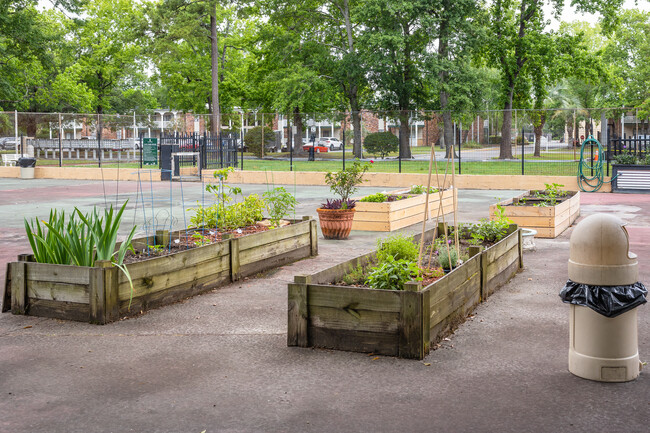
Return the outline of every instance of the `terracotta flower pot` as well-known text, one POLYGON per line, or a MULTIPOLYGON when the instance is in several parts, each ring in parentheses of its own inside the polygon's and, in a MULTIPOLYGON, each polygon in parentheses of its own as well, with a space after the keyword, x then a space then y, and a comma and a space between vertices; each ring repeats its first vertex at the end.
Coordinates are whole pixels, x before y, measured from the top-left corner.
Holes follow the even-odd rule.
POLYGON ((319 216, 320 226, 323 234, 326 239, 347 239, 351 231, 355 209, 326 209, 318 208, 317 211, 319 216))

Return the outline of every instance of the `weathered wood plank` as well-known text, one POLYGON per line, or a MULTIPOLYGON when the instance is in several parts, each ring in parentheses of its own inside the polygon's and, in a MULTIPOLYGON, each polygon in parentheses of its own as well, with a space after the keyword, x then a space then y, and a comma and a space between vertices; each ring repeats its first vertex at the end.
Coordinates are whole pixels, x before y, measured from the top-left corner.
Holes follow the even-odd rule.
POLYGON ((342 309, 360 310, 358 309, 386 312, 392 312, 399 313, 401 307, 400 292, 396 291, 389 291, 350 287, 341 287, 309 284, 308 290, 310 306, 321 306, 342 309))
POLYGON ((57 301, 89 304, 89 285, 83 285, 59 283, 35 280, 26 280, 27 297, 34 299, 39 299, 57 301))
MULTIPOLYGON (((131 276, 134 280, 149 276, 158 273, 167 273, 176 271, 180 271, 186 268, 201 264, 206 265, 217 257, 229 257, 230 245, 229 241, 223 241, 221 242, 178 252, 168 256, 156 257, 138 262, 128 264, 127 267, 131 276)), ((121 284, 124 280, 125 279, 121 279, 121 284)))
POLYGON ((309 323, 317 327, 321 328, 350 330, 391 333, 398 334, 400 327, 400 314, 395 312, 387 312, 362 309, 344 309, 328 307, 309 305, 308 310, 309 323))
POLYGON ((455 314, 459 308, 465 306, 470 300, 472 305, 480 303, 480 279, 478 275, 473 278, 468 280, 459 286, 455 287, 447 293, 447 296, 439 299, 435 302, 431 301, 430 308, 430 327, 433 328, 442 321, 447 320, 451 316, 455 314))
MULTIPOLYGON (((133 297, 151 294, 190 281, 200 279, 225 272, 230 273, 230 258, 228 254, 225 256, 217 257, 210 261, 187 267, 182 270, 173 270, 166 272, 157 269, 150 274, 142 275, 138 278, 132 278, 133 286, 133 297)), ((131 287, 125 275, 119 274, 118 300, 122 301, 131 297, 131 287)))
POLYGON ((148 310, 173 303, 177 301, 189 298, 216 288, 230 281, 230 274, 228 269, 219 273, 213 274, 206 277, 195 279, 179 284, 171 286, 158 291, 141 295, 133 298, 130 308, 129 307, 129 297, 120 301, 120 315, 133 315, 148 310))
POLYGON ((440 299, 446 296, 446 292, 454 288, 459 286, 468 280, 480 274, 480 255, 476 255, 459 267, 453 271, 434 282, 425 289, 431 298, 430 301, 432 305, 440 299))
POLYGON ((423 304, 422 302, 423 292, 400 292, 401 304, 399 319, 399 356, 403 358, 412 359, 422 359, 425 355, 424 351, 423 328, 423 314, 429 314, 422 310, 423 304))
POLYGON ((486 254, 489 263, 494 262, 497 258, 505 253, 518 244, 519 237, 517 233, 512 233, 494 245, 489 248, 485 250, 484 254, 486 254))
POLYGON ((119 320, 119 275, 123 272, 112 265, 104 267, 104 293, 105 297, 104 302, 105 323, 110 323, 108 322, 119 320))
POLYGON ((457 309, 452 313, 436 324, 431 326, 430 331, 430 343, 435 344, 442 340, 445 336, 450 334, 455 329, 464 322, 468 314, 474 309, 477 304, 476 299, 468 299, 466 303, 457 309))
POLYGON ((90 307, 88 303, 81 304, 79 303, 56 301, 39 299, 29 299, 29 314, 35 316, 77 321, 88 322, 90 313, 90 307))
POLYGON ((27 314, 27 310, 28 306, 26 296, 26 262, 11 262, 11 299, 12 307, 11 309, 13 314, 27 314))
POLYGON ((494 293, 497 289, 507 282, 517 273, 518 267, 518 262, 514 261, 510 266, 487 282, 486 291, 490 294, 494 293))
POLYGON ((314 220, 310 220, 310 242, 311 248, 310 252, 311 256, 317 256, 318 254, 318 229, 317 222, 314 220))
POLYGON ((280 240, 270 243, 261 244, 258 246, 242 250, 240 242, 239 261, 241 267, 246 265, 264 260, 307 246, 311 249, 310 238, 310 233, 308 231, 296 236, 280 240))
POLYGON ((295 276, 294 281, 298 283, 328 284, 337 281, 352 269, 360 265, 364 267, 376 260, 376 252, 372 252, 354 258, 347 261, 308 276, 295 276))
POLYGON ((257 246, 273 243, 287 239, 301 236, 310 233, 310 225, 309 221, 302 221, 287 226, 267 231, 244 236, 238 238, 240 243, 239 247, 241 252, 243 252, 249 249, 259 247, 257 246))
POLYGON ((309 339, 308 332, 308 322, 309 318, 308 301, 308 289, 306 285, 302 284, 289 284, 288 291, 288 318, 287 341, 287 346, 292 346, 307 347, 309 339))
POLYGON ((519 248, 517 244, 515 244, 510 249, 500 256, 493 261, 488 260, 488 265, 487 270, 488 276, 488 280, 492 279, 495 276, 500 273, 514 262, 518 263, 519 259, 519 248))
POLYGON ((395 356, 399 356, 399 335, 375 332, 321 328, 311 325, 308 327, 309 339, 309 346, 366 353, 373 353, 378 355, 395 356))
POLYGON ((67 265, 63 265, 39 263, 28 263, 26 271, 26 278, 30 280, 48 281, 57 283, 61 283, 85 285, 89 285, 90 279, 90 267, 84 267, 67 265))
POLYGON ((250 263, 240 266, 240 276, 244 277, 257 274, 273 268, 285 265, 310 256, 311 252, 310 244, 305 246, 290 250, 282 254, 278 254, 268 258, 250 263))

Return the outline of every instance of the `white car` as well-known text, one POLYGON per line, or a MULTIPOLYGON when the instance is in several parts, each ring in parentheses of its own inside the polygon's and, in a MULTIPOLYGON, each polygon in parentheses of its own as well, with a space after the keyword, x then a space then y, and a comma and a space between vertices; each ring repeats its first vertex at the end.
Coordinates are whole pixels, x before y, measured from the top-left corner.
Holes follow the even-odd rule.
POLYGON ((323 146, 329 148, 329 150, 340 150, 344 147, 343 146, 342 142, 338 139, 334 137, 321 137, 318 142, 317 145, 319 146, 323 146))

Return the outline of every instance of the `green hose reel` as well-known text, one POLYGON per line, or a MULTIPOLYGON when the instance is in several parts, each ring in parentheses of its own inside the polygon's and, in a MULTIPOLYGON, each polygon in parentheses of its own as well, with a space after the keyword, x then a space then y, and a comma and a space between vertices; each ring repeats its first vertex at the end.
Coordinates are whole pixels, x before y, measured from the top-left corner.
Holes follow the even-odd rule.
POLYGON ((604 181, 604 166, 606 157, 604 149, 598 140, 596 140, 591 134, 582 144, 580 153, 580 157, 578 169, 578 185, 581 191, 586 192, 595 192, 599 190, 603 184, 608 182, 604 181), (589 158, 585 159, 584 153, 586 148, 590 146, 597 146, 594 160, 590 162, 589 158), (588 177, 583 173, 590 172, 593 170, 593 176, 588 177))

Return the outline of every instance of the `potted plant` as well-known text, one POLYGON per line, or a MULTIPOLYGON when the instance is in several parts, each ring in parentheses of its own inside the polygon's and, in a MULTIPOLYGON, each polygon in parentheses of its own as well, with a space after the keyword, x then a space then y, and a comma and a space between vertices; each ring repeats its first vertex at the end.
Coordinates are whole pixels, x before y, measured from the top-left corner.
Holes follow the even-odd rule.
POLYGON ((329 185, 332 192, 340 197, 339 199, 329 200, 323 204, 317 210, 319 217, 320 225, 323 235, 327 239, 347 239, 351 230, 354 216, 356 201, 349 198, 358 189, 358 185, 363 181, 363 175, 369 169, 369 164, 362 164, 359 160, 355 160, 353 164, 344 170, 326 173, 325 178, 325 182, 329 185))

